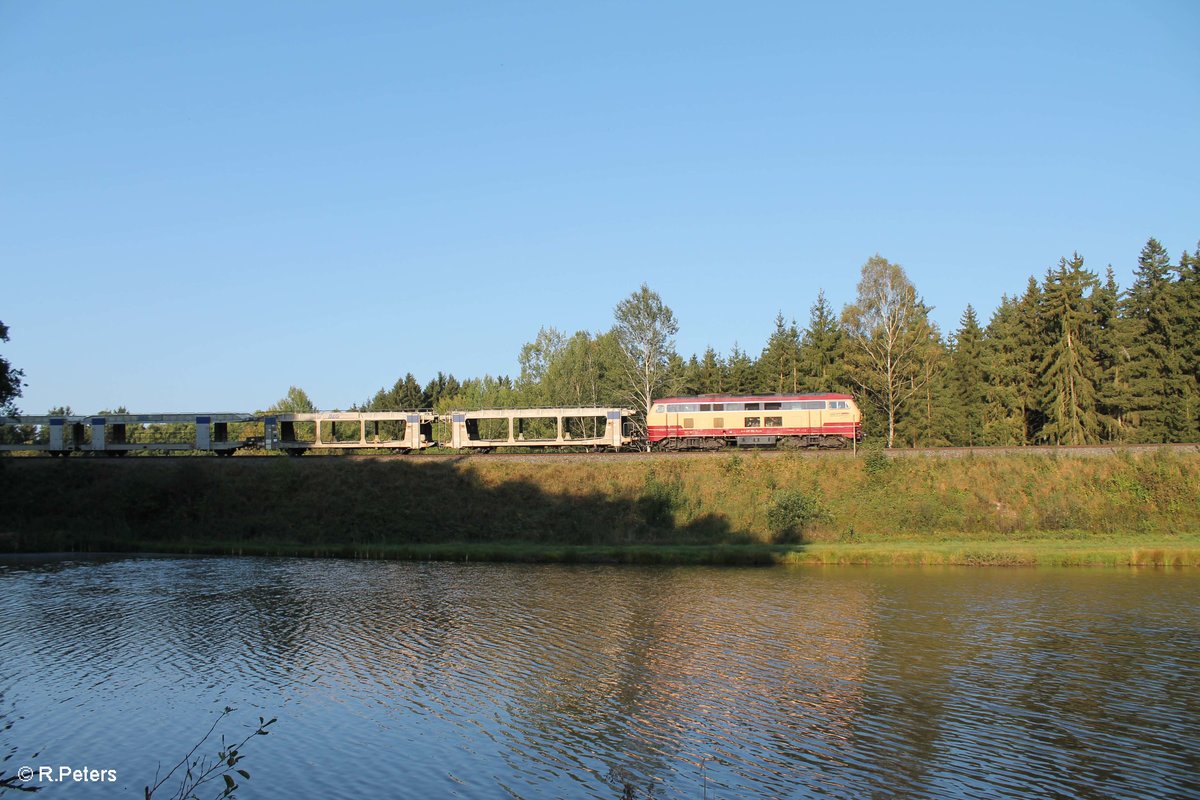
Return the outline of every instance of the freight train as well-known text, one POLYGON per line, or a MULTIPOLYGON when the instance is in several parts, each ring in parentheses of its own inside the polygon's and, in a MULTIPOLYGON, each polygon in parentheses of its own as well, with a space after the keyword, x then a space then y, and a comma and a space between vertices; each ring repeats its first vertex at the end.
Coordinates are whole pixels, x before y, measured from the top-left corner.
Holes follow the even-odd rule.
POLYGON ((6 428, 0 450, 119 455, 133 451, 194 450, 230 455, 238 449, 259 448, 298 455, 311 450, 384 450, 407 453, 439 446, 463 452, 485 452, 500 448, 579 448, 591 450, 649 449, 660 450, 714 450, 729 447, 845 447, 862 440, 861 415, 852 396, 843 394, 775 394, 767 395, 710 395, 654 400, 643 429, 635 425, 635 412, 627 408, 489 409, 448 413, 379 411, 260 414, 109 414, 88 416, 0 417, 0 427, 6 428))

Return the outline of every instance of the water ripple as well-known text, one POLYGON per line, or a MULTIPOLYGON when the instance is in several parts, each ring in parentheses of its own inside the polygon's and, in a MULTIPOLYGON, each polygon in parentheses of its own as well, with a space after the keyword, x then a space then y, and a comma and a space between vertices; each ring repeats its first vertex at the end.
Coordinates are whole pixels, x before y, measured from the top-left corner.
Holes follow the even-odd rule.
MULTIPOLYGON (((255 743, 248 759, 254 777, 240 795, 618 797, 623 783, 654 787, 655 797, 813 797, 1187 797, 1200 795, 1200 625, 1192 609, 1200 582, 1193 573, 1029 570, 724 570, 369 563, 258 559, 102 559, 0 562, 0 710, 6 755, 117 769, 135 793, 160 763, 181 756, 226 705, 237 707, 230 734, 264 716, 280 716, 276 735, 255 743)), ((78 796, 108 796, 100 787, 77 786, 78 796)))

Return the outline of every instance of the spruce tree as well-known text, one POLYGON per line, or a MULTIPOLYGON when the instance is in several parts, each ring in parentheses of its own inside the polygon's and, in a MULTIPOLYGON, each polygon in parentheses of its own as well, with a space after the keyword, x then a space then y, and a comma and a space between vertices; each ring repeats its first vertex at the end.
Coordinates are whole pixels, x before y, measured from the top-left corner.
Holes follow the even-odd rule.
POLYGON ((989 323, 984 336, 987 370, 984 392, 984 440, 988 445, 1026 445, 1025 410, 1022 404, 1022 368, 1026 360, 1020 350, 1020 314, 1019 301, 1005 295, 989 323))
POLYGON ((755 362, 735 343, 726 362, 725 379, 728 391, 737 394, 747 394, 756 392, 757 379, 755 362))
POLYGON ((1189 312, 1186 301, 1187 282, 1180 279, 1166 251, 1158 241, 1151 238, 1140 253, 1134 281, 1125 299, 1125 315, 1130 320, 1132 337, 1130 376, 1132 404, 1137 425, 1137 440, 1145 442, 1191 441, 1196 435, 1196 384, 1194 367, 1188 363, 1188 334, 1185 329, 1189 312))
POLYGON ((987 400, 985 378, 987 355, 983 331, 979 325, 975 311, 969 303, 960 320, 960 326, 953 339, 949 354, 950 367, 949 371, 950 393, 953 406, 953 426, 951 438, 952 443, 967 446, 978 446, 984 442, 984 426, 985 408, 987 400))
POLYGON ((1097 284, 1095 273, 1085 270, 1083 258, 1076 252, 1071 259, 1061 258, 1058 268, 1047 273, 1043 289, 1042 315, 1047 348, 1040 365, 1042 407, 1047 417, 1042 430, 1043 440, 1062 445, 1080 445, 1097 441, 1100 427, 1096 407, 1097 365, 1089 338, 1094 332, 1094 315, 1088 295, 1097 284))
POLYGON ((827 302, 824 291, 820 290, 816 301, 811 308, 809 322, 802 335, 798 354, 799 388, 807 392, 849 392, 852 387, 845 371, 845 334, 832 307, 827 302))
MULTIPOLYGON (((1200 241, 1194 254, 1189 254, 1186 250, 1181 254, 1179 268, 1179 288, 1180 314, 1181 348, 1186 372, 1191 376, 1190 397, 1200 399, 1200 241)), ((1200 441, 1200 400, 1192 403, 1193 410, 1186 430, 1182 432, 1181 438, 1187 441, 1200 441)))
POLYGON ((757 363, 758 373, 757 383, 759 391, 770 393, 795 393, 799 386, 799 364, 800 336, 794 320, 789 326, 780 310, 775 319, 775 327, 757 363))
POLYGON ((728 391, 726 376, 726 367, 723 361, 711 345, 706 350, 699 366, 697 385, 697 392, 704 394, 718 394, 728 391))
MULTIPOLYGON (((919 365, 920 373, 918 380, 921 388, 911 401, 900 409, 897 416, 897 437, 913 447, 938 447, 952 444, 951 435, 957 424, 959 413, 948 365, 948 348, 935 324, 929 323, 926 330, 926 336, 919 365)), ((927 316, 930 309, 918 301, 923 314, 927 316)))
POLYGON ((1120 442, 1128 438, 1129 422, 1128 418, 1131 396, 1129 381, 1129 355, 1131 343, 1127 321, 1120 315, 1120 292, 1111 265, 1107 268, 1105 282, 1092 291, 1092 301, 1096 325, 1095 355, 1099 371, 1099 381, 1097 387, 1097 410, 1102 430, 1102 437, 1105 441, 1120 442))

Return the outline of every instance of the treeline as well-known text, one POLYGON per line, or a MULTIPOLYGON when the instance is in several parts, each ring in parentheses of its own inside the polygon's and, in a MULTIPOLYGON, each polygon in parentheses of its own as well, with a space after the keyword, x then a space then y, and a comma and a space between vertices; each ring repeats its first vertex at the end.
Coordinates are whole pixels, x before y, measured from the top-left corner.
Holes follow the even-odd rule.
MULTIPOLYGON (((779 313, 768 340, 756 354, 735 344, 727 353, 711 348, 685 359, 675 352, 671 337, 660 359, 659 394, 849 391, 861 400, 867 433, 895 446, 959 446, 1198 441, 1200 434, 1200 255, 1183 252, 1176 262, 1156 239, 1150 239, 1140 253, 1132 286, 1122 291, 1109 266, 1102 281, 1077 252, 1047 271, 1041 280, 1030 277, 1023 293, 1005 296, 986 325, 968 305, 956 330, 943 334, 901 267, 875 255, 863 267, 855 302, 836 313, 820 291, 803 326, 779 313)), ((567 333, 545 327, 520 351, 520 375, 460 379, 441 373, 423 385, 410 373, 356 407, 367 410, 569 405, 641 405, 635 402, 628 343, 622 341, 620 319, 611 331, 567 333)))
MULTIPOLYGON (((422 385, 411 372, 355 406, 354 410, 472 409, 490 407, 629 406, 644 414, 651 397, 716 393, 848 392, 860 399, 867 434, 892 446, 958 446, 1200 441, 1200 247, 1174 261, 1159 242, 1151 238, 1141 250, 1131 287, 1121 290, 1109 266, 1102 281, 1077 252, 1046 272, 1040 281, 1030 276, 1023 293, 1004 297, 986 325, 968 305, 956 330, 945 334, 929 318, 930 311, 901 267, 877 255, 863 264, 855 301, 837 313, 819 291, 803 326, 779 313, 769 338, 757 353, 734 345, 727 353, 710 348, 684 359, 675 349, 676 322, 671 309, 645 285, 617 305, 610 331, 568 333, 545 327, 520 350, 518 375, 464 379, 442 372, 422 385)), ((0 358, 0 408, 14 413, 13 399, 21 394, 21 372, 0 358)), ((317 407, 302 389, 295 387, 265 411, 314 411, 317 407)), ((0 341, 7 340, 8 330, 0 323, 0 341)))

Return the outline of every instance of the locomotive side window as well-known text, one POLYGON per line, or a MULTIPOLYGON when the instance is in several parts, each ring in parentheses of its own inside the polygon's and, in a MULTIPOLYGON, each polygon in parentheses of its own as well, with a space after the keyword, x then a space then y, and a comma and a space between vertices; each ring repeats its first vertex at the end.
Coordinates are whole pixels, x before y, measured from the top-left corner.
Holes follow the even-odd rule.
POLYGON ((750 428, 755 427, 760 427, 761 422, 760 417, 754 416, 756 417, 744 417, 744 427, 750 428))

